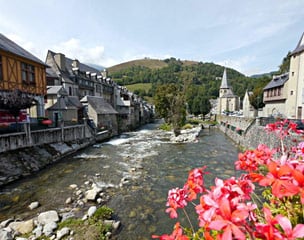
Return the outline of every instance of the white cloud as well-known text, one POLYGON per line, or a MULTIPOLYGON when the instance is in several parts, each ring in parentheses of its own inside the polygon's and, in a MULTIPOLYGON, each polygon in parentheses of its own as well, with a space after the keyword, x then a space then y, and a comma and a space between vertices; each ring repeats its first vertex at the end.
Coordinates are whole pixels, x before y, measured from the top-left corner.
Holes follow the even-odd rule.
POLYGON ((56 52, 59 52, 64 54, 68 57, 73 59, 77 59, 81 62, 86 63, 91 63, 100 65, 104 66, 107 61, 104 57, 105 48, 101 45, 94 46, 92 47, 88 47, 78 39, 74 38, 69 39, 54 46, 53 46, 52 50, 56 52))

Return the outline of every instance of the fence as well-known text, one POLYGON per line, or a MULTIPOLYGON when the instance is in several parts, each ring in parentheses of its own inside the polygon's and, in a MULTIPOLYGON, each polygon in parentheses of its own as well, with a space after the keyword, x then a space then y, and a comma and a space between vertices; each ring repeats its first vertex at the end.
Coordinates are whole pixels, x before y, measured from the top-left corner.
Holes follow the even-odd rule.
POLYGON ((63 142, 71 142, 76 141, 76 142, 87 139, 89 141, 95 139, 95 134, 85 123, 80 125, 69 126, 58 128, 51 128, 40 130, 35 131, 31 131, 30 126, 25 124, 25 131, 21 132, 5 134, 0 135, 0 152, 3 152, 22 148, 54 143, 63 142))

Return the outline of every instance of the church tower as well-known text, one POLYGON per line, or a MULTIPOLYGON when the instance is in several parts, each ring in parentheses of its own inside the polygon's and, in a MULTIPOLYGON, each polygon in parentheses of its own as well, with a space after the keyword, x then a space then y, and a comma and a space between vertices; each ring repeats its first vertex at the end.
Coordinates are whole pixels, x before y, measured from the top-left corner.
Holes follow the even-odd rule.
POLYGON ((218 114, 222 114, 224 112, 231 112, 238 111, 239 109, 239 103, 240 101, 238 96, 234 95, 234 94, 231 87, 229 86, 227 78, 227 74, 226 67, 224 70, 220 88, 219 90, 218 107, 218 114))
POLYGON ((233 94, 232 90, 228 84, 227 77, 226 68, 225 68, 223 73, 222 80, 219 92, 219 96, 220 98, 228 95, 229 93, 229 95, 233 94))

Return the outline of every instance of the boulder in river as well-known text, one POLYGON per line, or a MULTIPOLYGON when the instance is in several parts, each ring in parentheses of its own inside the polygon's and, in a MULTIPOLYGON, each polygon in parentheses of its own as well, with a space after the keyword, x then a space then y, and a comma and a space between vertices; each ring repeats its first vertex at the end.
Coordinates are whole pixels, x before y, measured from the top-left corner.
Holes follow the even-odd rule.
POLYGON ((38 215, 38 222, 43 225, 45 225, 50 222, 57 222, 59 221, 59 217, 57 212, 54 210, 49 210, 51 211, 44 212, 38 215))

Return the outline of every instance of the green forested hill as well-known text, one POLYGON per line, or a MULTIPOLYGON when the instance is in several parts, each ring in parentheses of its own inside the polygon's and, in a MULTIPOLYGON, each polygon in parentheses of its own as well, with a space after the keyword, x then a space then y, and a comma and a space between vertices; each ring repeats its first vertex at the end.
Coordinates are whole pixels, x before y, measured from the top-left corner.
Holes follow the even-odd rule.
MULTIPOLYGON (((124 63, 108 68, 108 71, 111 78, 120 85, 126 86, 141 83, 140 88, 136 93, 144 97, 148 96, 152 97, 158 85, 172 83, 186 86, 188 98, 199 95, 217 99, 224 69, 224 67, 213 63, 206 63, 191 61, 183 61, 173 58, 163 60, 147 59, 136 60, 124 63), (144 92, 143 87, 146 82, 148 87, 144 92)), ((231 68, 227 68, 227 73, 228 83, 232 86, 234 93, 242 99, 247 89, 252 90, 257 86, 262 87, 266 85, 270 79, 269 77, 257 78, 253 78, 247 77, 243 74, 231 68)), ((133 91, 138 90, 133 88, 133 91)))

